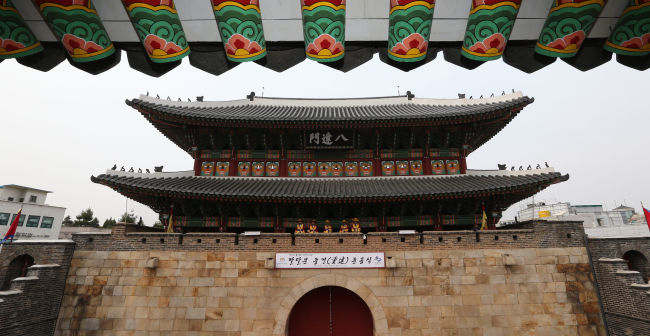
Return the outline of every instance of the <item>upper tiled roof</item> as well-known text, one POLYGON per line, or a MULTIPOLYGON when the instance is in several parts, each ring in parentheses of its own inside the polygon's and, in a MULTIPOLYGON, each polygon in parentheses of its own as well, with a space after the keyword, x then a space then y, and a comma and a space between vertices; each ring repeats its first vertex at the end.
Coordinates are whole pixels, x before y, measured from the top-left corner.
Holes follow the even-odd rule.
POLYGON ((133 190, 138 193, 187 197, 242 199, 253 200, 257 199, 294 200, 354 200, 427 198, 438 197, 468 196, 515 191, 546 186, 559 182, 568 180, 569 176, 558 173, 546 173, 514 176, 475 176, 471 175, 441 176, 334 178, 296 178, 244 177, 194 177, 150 178, 132 177, 102 174, 97 177, 90 177, 93 182, 117 188, 133 190))
POLYGON ((139 99, 127 100, 128 106, 147 111, 154 111, 163 117, 201 122, 232 123, 281 123, 294 124, 347 123, 440 121, 480 116, 494 112, 523 107, 533 102, 534 98, 524 97, 520 91, 512 94, 480 99, 426 99, 402 96, 382 98, 344 99, 292 99, 260 98, 223 102, 175 102, 141 95, 139 99))

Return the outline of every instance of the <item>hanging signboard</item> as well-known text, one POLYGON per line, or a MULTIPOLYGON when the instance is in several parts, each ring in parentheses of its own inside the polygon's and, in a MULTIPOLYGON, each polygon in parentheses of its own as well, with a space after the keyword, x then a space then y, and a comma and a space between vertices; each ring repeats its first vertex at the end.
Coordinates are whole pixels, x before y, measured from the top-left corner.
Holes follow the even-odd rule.
POLYGON ((354 130, 330 130, 326 129, 322 130, 316 130, 311 130, 305 131, 305 145, 306 149, 321 149, 325 148, 342 149, 350 149, 354 148, 354 130))
POLYGON ((383 252, 353 253, 342 252, 338 253, 276 253, 275 260, 275 269, 320 269, 343 268, 385 268, 385 256, 383 252))

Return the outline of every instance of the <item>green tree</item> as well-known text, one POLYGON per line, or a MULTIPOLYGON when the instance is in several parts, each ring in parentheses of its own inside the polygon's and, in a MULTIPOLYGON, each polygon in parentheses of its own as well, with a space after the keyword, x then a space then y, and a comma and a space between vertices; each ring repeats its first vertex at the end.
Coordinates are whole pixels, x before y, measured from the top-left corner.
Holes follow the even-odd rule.
POLYGON ((70 215, 68 215, 63 219, 62 226, 69 227, 75 226, 74 225, 74 223, 71 218, 70 215))
POLYGON ((99 220, 95 217, 93 212, 91 208, 89 207, 88 209, 84 210, 78 215, 76 217, 77 220, 75 220, 73 226, 80 227, 99 227, 99 220))
POLYGON ((112 228, 112 226, 116 224, 116 220, 111 217, 110 218, 105 220, 102 226, 104 228, 112 228))
POLYGON ((128 213, 126 212, 122 214, 120 218, 119 217, 118 222, 128 223, 131 224, 135 224, 136 222, 137 217, 134 213, 133 209, 128 213))
POLYGON ((165 227, 163 225, 159 220, 155 222, 153 226, 155 228, 161 228, 161 229, 165 227))
POLYGON ((144 223, 142 218, 141 215, 137 224, 139 226, 144 226, 144 223))

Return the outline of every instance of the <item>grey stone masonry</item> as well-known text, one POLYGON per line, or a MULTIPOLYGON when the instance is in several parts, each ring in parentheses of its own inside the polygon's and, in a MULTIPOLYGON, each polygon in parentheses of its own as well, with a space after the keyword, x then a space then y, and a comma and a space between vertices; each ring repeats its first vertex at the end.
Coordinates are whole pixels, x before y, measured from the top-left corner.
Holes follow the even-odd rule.
MULTIPOLYGON (((17 257, 24 255, 29 255, 34 259, 36 264, 28 268, 26 276, 11 279, 9 291, 0 291, 0 335, 5 336, 46 336, 53 335, 56 326, 59 309, 65 285, 66 276, 70 266, 74 249, 74 242, 68 241, 32 242, 17 242, 5 244, 0 252, 0 271, 6 270, 10 262, 17 257)), ((11 276, 4 272, 0 276, 0 283, 4 282, 4 276, 11 276)))

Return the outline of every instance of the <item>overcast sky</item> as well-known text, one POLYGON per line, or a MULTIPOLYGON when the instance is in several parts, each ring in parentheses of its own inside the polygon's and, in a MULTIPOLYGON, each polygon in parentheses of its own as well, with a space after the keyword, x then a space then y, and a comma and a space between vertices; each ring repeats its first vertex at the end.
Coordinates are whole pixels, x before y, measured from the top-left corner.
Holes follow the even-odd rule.
MULTIPOLYGON (((308 98, 343 98, 389 96, 396 95, 398 84, 403 95, 407 90, 422 98, 456 98, 459 92, 476 97, 520 90, 535 100, 501 132, 468 158, 468 169, 496 169, 498 163, 528 167, 547 162, 558 171, 572 176, 569 181, 551 186, 535 197, 540 200, 567 202, 574 204, 603 204, 610 210, 624 202, 640 211, 640 200, 650 206, 649 148, 648 73, 627 68, 613 61, 584 73, 559 60, 534 74, 526 74, 497 60, 470 71, 444 61, 441 52, 436 60, 408 73, 402 72, 383 63, 377 58, 345 74, 312 61, 306 61, 280 74, 253 63, 244 64, 218 77, 191 67, 187 58, 179 67, 160 78, 149 77, 130 68, 125 54, 120 65, 95 77, 65 63, 46 73, 22 66, 12 59, 0 63, 1 92, 0 184, 15 184, 53 191, 46 203, 67 208, 66 214, 74 217, 83 209, 91 207, 101 222, 131 209, 150 226, 157 220, 157 215, 148 208, 124 197, 106 187, 92 183, 89 177, 101 174, 114 165, 154 170, 154 166, 163 165, 166 171, 190 170, 194 167, 191 157, 162 135, 135 110, 123 102, 148 91, 154 96, 188 99, 201 95, 207 100, 242 100, 251 91, 270 97, 308 98)), ((504 219, 513 219, 522 204, 515 204, 504 215, 504 219)))

